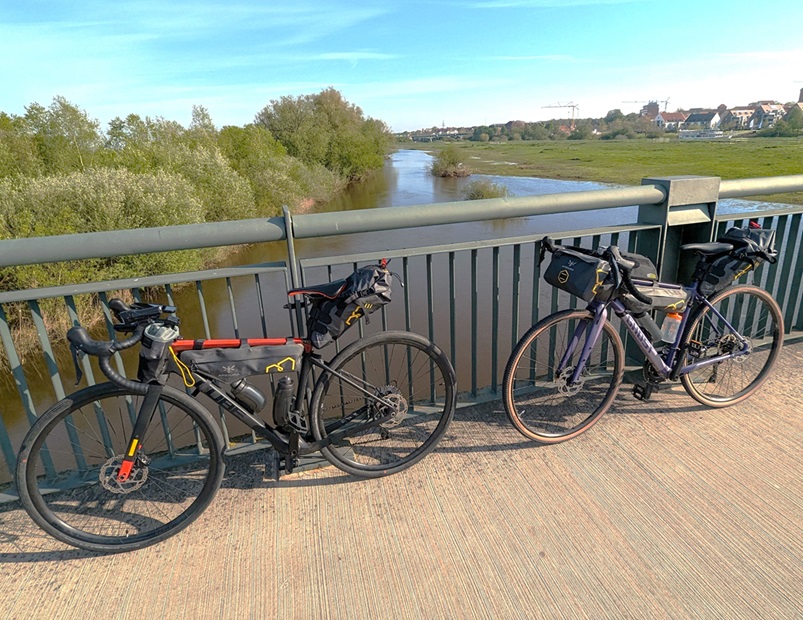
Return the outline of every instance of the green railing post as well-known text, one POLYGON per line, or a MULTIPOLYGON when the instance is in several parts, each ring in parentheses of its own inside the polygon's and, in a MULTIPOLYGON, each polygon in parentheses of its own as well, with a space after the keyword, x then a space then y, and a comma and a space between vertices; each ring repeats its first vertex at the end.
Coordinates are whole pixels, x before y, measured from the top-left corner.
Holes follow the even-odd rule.
POLYGON ((680 245, 687 243, 710 241, 713 237, 720 185, 720 177, 682 176, 668 176, 642 179, 642 184, 660 187, 664 189, 666 197, 662 203, 639 206, 638 219, 639 223, 661 225, 661 237, 658 241, 658 260, 659 276, 662 281, 673 282, 686 281, 695 268, 691 261, 681 260, 680 245))

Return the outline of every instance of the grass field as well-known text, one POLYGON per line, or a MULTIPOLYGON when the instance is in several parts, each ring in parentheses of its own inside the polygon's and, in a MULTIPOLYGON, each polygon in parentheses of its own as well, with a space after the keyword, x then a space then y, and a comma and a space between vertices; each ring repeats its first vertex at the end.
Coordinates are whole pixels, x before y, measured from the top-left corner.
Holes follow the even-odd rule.
MULTIPOLYGON (((724 141, 681 141, 674 139, 663 141, 639 140, 615 141, 532 141, 497 143, 455 142, 465 156, 466 164, 474 173, 594 181, 638 186, 644 177, 682 175, 716 176, 725 179, 750 178, 803 174, 803 138, 750 138, 724 141)), ((803 204, 803 193, 774 195, 773 201, 803 204)), ((404 144, 404 147, 435 152, 450 143, 404 144)))

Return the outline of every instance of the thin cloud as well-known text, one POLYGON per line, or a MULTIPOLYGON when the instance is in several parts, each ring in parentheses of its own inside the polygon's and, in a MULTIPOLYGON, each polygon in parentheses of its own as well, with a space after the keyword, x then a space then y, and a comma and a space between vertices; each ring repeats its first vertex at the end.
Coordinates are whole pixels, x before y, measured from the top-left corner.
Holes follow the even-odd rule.
POLYGON ((469 8, 482 9, 525 8, 543 9, 548 8, 560 8, 583 6, 609 5, 630 4, 641 2, 644 0, 482 0, 484 1, 470 3, 469 8))
POLYGON ((491 56, 480 59, 481 60, 494 61, 513 61, 517 62, 522 61, 549 61, 572 62, 576 61, 576 59, 569 55, 522 55, 518 56, 514 55, 508 56, 491 56))
POLYGON ((322 53, 308 57, 311 60, 332 60, 336 61, 343 60, 351 62, 356 62, 362 60, 390 60, 399 58, 399 55, 373 52, 366 52, 359 51, 355 52, 334 52, 322 53))

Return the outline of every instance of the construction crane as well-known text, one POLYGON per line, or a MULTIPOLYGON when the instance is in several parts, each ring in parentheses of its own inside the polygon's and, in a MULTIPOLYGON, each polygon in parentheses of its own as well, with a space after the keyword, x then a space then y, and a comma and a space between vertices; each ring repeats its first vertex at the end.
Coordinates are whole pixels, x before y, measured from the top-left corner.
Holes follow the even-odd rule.
POLYGON ((564 104, 558 103, 554 105, 541 106, 544 108, 571 108, 572 110, 571 122, 570 129, 573 131, 575 128, 575 117, 576 113, 579 108, 579 105, 571 102, 564 104))

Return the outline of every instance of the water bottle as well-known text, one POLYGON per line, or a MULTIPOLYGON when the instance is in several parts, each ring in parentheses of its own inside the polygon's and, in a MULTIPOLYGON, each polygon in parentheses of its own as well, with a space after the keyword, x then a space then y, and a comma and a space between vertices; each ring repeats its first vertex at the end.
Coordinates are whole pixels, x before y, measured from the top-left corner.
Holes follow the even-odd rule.
POLYGON ((667 313, 662 324, 661 330, 662 332, 662 341, 669 343, 674 343, 676 338, 679 327, 682 319, 682 315, 678 313, 667 313))
POLYGON ((645 312, 640 313, 633 313, 632 315, 644 333, 648 335, 653 343, 663 340, 663 333, 660 327, 655 322, 651 316, 645 312))
POLYGON ((266 399, 263 393, 257 388, 251 384, 247 383, 245 379, 241 379, 231 384, 230 388, 230 392, 235 401, 246 409, 253 414, 259 413, 265 407, 266 399))
POLYGON ((273 410, 273 419, 276 426, 280 428, 286 426, 289 420, 289 413, 292 407, 294 392, 294 382, 292 378, 288 376, 284 376, 278 382, 274 397, 273 410))

